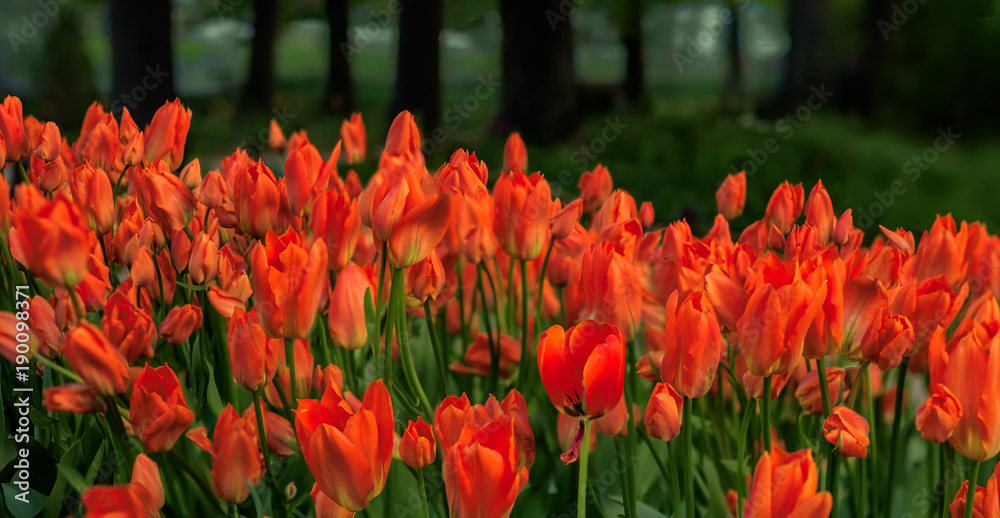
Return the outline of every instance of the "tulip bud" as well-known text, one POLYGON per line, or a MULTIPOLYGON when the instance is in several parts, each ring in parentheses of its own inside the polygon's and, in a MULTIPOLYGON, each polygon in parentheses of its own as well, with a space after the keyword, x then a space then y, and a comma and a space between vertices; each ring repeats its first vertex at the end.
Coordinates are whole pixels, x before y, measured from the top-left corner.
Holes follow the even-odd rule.
POLYGON ((936 383, 925 402, 918 408, 916 418, 916 426, 925 440, 940 443, 950 439, 962 416, 963 412, 960 402, 944 384, 936 383))
POLYGON ((642 203, 639 213, 639 218, 644 230, 647 229, 653 225, 655 218, 655 212, 652 203, 647 201, 642 203))
POLYGON ((683 398, 667 383, 657 383, 644 412, 644 424, 650 435, 664 441, 668 441, 678 436, 682 423, 682 416, 683 398))
POLYGON ((275 119, 272 118, 270 122, 268 142, 270 148, 277 152, 282 152, 286 149, 287 141, 280 126, 275 119))
POLYGON ((577 198, 562 208, 557 211, 551 219, 550 224, 552 239, 563 239, 567 237, 571 234, 582 215, 583 207, 582 199, 577 198))
POLYGON ((43 127, 38 142, 32 143, 33 150, 33 154, 37 157, 47 162, 50 162, 60 155, 61 147, 61 139, 58 127, 52 122, 46 122, 43 127))
POLYGON ((864 418, 849 408, 837 405, 823 423, 823 433, 826 440, 837 448, 840 456, 845 457, 854 457, 865 458, 869 442, 869 424, 864 418))
POLYGON ((735 175, 728 175, 717 190, 715 195, 719 213, 724 216, 727 220, 732 220, 738 217, 743 213, 746 196, 746 173, 742 171, 735 175))
POLYGON ((366 154, 366 130, 360 113, 353 113, 349 120, 344 120, 340 129, 340 134, 343 145, 346 160, 348 164, 357 164, 364 161, 366 154))
POLYGON ((436 444, 431 427, 419 416, 416 422, 410 421, 399 443, 399 456, 406 465, 414 469, 421 469, 434 462, 436 455, 436 444))
POLYGON ((128 365, 124 357, 108 340, 100 329, 88 322, 81 322, 79 326, 67 334, 63 348, 63 352, 71 367, 94 392, 102 396, 109 396, 125 392, 129 379, 128 365))

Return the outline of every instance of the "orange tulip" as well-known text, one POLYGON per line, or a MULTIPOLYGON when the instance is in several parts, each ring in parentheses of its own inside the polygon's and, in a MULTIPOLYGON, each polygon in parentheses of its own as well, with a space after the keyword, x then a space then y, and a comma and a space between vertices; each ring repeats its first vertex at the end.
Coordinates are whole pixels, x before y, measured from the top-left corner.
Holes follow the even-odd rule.
MULTIPOLYGON (((821 386, 819 382, 818 371, 814 370, 803 376, 795 390, 795 395, 803 409, 807 415, 821 415, 823 411, 821 386)), ((834 405, 847 398, 848 392, 845 382, 845 370, 838 367, 827 367, 826 374, 830 401, 834 405)))
POLYGON ((653 224, 655 220, 655 211, 652 203, 647 201, 642 203, 639 212, 639 219, 642 225, 643 229, 649 229, 653 224))
POLYGON ((342 124, 340 130, 341 139, 348 164, 357 164, 364 161, 367 147, 365 126, 360 113, 353 113, 349 119, 345 119, 342 124))
POLYGON ((665 327, 666 333, 664 354, 660 369, 661 379, 676 389, 679 394, 691 398, 704 396, 710 389, 723 353, 723 340, 714 309, 703 292, 694 292, 679 303, 677 291, 670 295, 665 307, 666 323, 665 327))
MULTIPOLYGON (((974 496, 972 516, 976 518, 1000 518, 1000 464, 989 479, 986 488, 977 485, 974 496)), ((960 518, 964 516, 968 493, 968 480, 964 480, 949 508, 952 518, 960 518)))
POLYGON ((88 385, 75 383, 46 388, 43 392, 44 399, 43 404, 50 412, 61 411, 73 413, 88 413, 102 411, 105 407, 88 385))
POLYGON ((751 481, 743 515, 747 518, 767 518, 781 516, 824 518, 829 516, 832 508, 832 497, 828 491, 817 492, 818 472, 810 449, 802 450, 789 454, 775 444, 771 452, 764 452, 757 464, 751 481))
POLYGON ((956 293, 943 275, 939 275, 920 282, 914 280, 898 288, 890 301, 889 306, 893 313, 906 316, 912 324, 914 331, 913 355, 921 355, 925 350, 931 335, 938 326, 947 328, 955 318, 967 298, 969 290, 968 284, 963 284, 956 293))
POLYGON ((305 459, 321 491, 342 507, 350 511, 359 511, 365 508, 373 498, 381 493, 385 485, 392 457, 393 441, 393 410, 389 394, 381 380, 377 380, 366 390, 362 405, 355 413, 333 388, 328 388, 320 401, 310 399, 300 400, 296 415, 296 429, 305 459))
POLYGON ((550 239, 550 206, 552 202, 549 184, 539 172, 529 177, 518 169, 500 176, 495 185, 493 193, 495 217, 494 222, 494 230, 504 251, 512 257, 524 260, 533 260, 547 247, 550 239))
POLYGON ((1000 364, 1000 335, 996 321, 981 325, 976 321, 964 335, 957 335, 946 343, 944 329, 940 327, 931 335, 928 353, 931 386, 942 384, 952 393, 959 404, 961 415, 950 440, 951 445, 961 454, 973 461, 985 461, 1000 453, 1000 364))
POLYGON ((285 358, 282 340, 267 336, 258 321, 257 308, 253 308, 249 313, 245 313, 242 308, 236 307, 228 324, 228 347, 233 377, 238 385, 251 391, 260 390, 271 381, 279 369, 283 368, 285 358))
POLYGON ((303 216, 314 191, 320 171, 324 163, 319 153, 313 145, 306 140, 302 142, 295 148, 290 150, 285 162, 285 176, 287 201, 289 208, 293 214, 299 217, 303 216))
POLYGON ((552 217, 550 222, 552 238, 557 240, 567 238, 576 227, 582 215, 583 209, 583 204, 582 199, 578 198, 561 208, 558 207, 559 203, 558 199, 552 206, 558 210, 552 217))
POLYGON ((727 175, 726 179, 721 183, 715 195, 719 214, 723 215, 727 220, 732 220, 740 216, 743 212, 745 204, 746 194, 746 175, 744 171, 740 171, 737 175, 727 175))
POLYGON ((827 441, 836 447, 840 456, 845 457, 858 457, 862 458, 866 456, 869 443, 869 424, 865 419, 854 411, 844 406, 835 406, 830 414, 825 420, 823 426, 823 433, 827 441))
POLYGON ((200 427, 189 430, 186 435, 194 443, 212 456, 211 483, 213 492, 228 503, 240 503, 248 498, 251 488, 259 483, 265 473, 265 467, 259 444, 257 429, 249 419, 241 417, 229 403, 217 419, 214 431, 214 442, 208 439, 206 428, 200 427))
POLYGON ((611 196, 613 189, 613 182, 609 171, 605 166, 598 164, 593 170, 582 173, 578 183, 578 188, 580 192, 580 197, 583 201, 584 207, 584 211, 590 213, 597 209, 611 196))
POLYGON ((645 410, 643 418, 646 429, 651 436, 667 442, 678 436, 682 423, 683 398, 670 384, 658 382, 655 386, 645 410))
POLYGON ((201 328, 203 320, 201 307, 196 304, 189 304, 182 306, 176 306, 171 309, 160 324, 158 329, 160 337, 166 340, 167 343, 173 345, 179 345, 185 342, 196 331, 201 328))
POLYGON ((432 251, 426 258, 408 268, 405 275, 406 293, 422 303, 428 300, 436 300, 441 293, 445 286, 445 271, 436 251, 432 251))
POLYGON ((786 181, 777 187, 768 203, 765 214, 765 220, 776 225, 783 234, 787 234, 800 216, 802 212, 805 199, 803 187, 800 183, 793 186, 786 181))
POLYGON ((232 198, 236 215, 237 227, 253 237, 262 238, 276 225, 280 203, 280 195, 278 187, 278 182, 273 173, 263 162, 258 160, 257 162, 243 162, 237 171, 233 183, 232 198))
POLYGON ((271 149, 277 152, 283 152, 286 148, 287 144, 287 140, 280 126, 276 120, 272 118, 269 124, 268 140, 268 144, 271 149))
POLYGON ((102 327, 111 344, 120 351, 129 365, 133 363, 141 356, 150 357, 154 356, 154 347, 157 337, 157 332, 150 308, 138 308, 128 298, 125 292, 120 289, 114 292, 108 299, 106 309, 101 321, 102 327))
POLYGON ((135 169, 136 173, 133 177, 135 184, 136 197, 140 205, 146 214, 165 228, 181 230, 190 222, 196 208, 197 201, 191 191, 182 181, 179 177, 170 172, 164 162, 156 161, 145 167, 135 169))
POLYGON ((130 517, 140 518, 160 516, 160 510, 165 502, 164 490, 157 464, 144 453, 140 453, 134 461, 131 482, 125 485, 105 486, 93 486, 85 490, 81 496, 82 504, 87 510, 83 518, 107 518, 130 517))
POLYGON ((436 444, 432 428, 419 417, 416 422, 410 421, 399 443, 399 456, 407 466, 416 469, 420 469, 429 465, 434 462, 436 455, 436 444))
POLYGON ((47 162, 51 161, 58 157, 61 151, 61 138, 58 127, 52 122, 46 122, 43 126, 42 130, 37 141, 31 143, 32 153, 37 157, 47 162))
POLYGON ((916 426, 925 440, 940 443, 950 439, 962 416, 963 411, 960 402, 945 384, 934 384, 931 392, 925 402, 918 408, 916 416, 916 426))
POLYGON ((30 142, 25 128, 21 100, 17 97, 8 95, 0 105, 0 143, 5 144, 5 150, 6 162, 17 162, 30 153, 30 142))
POLYGON ((72 287, 82 281, 88 269, 88 257, 95 240, 78 207, 62 194, 57 194, 52 201, 45 199, 38 190, 24 184, 16 189, 16 210, 10 221, 11 227, 9 232, 10 250, 13 257, 33 274, 51 287, 72 287))
POLYGON ((132 390, 129 414, 132 427, 137 437, 141 440, 147 452, 156 453, 170 450, 194 419, 194 414, 188 407, 177 375, 166 365, 153 369, 147 364, 135 379, 132 390))
POLYGON ((528 159, 526 148, 523 140, 518 132, 512 132, 506 141, 504 151, 503 167, 504 171, 514 171, 516 170, 523 171, 527 169, 528 159))
POLYGON ((862 340, 860 359, 864 361, 869 361, 878 365, 881 371, 885 371, 898 366, 901 362, 902 358, 908 351, 913 342, 914 332, 909 320, 904 316, 891 314, 887 309, 880 309, 862 340))
POLYGON ((472 405, 464 393, 460 396, 450 395, 445 398, 435 411, 434 422, 434 429, 435 435, 441 445, 441 451, 446 452, 458 441, 466 422, 465 416, 466 412, 472 405))
POLYGON ((310 494, 314 502, 316 514, 316 518, 353 518, 356 513, 344 509, 321 491, 318 484, 314 483, 313 488, 310 494))
POLYGON ((86 216, 88 226, 102 236, 109 233, 113 228, 116 216, 112 188, 108 175, 102 170, 93 168, 88 161, 73 169, 73 175, 70 187, 74 199, 86 216))
MULTIPOLYGON (((491 370, 491 353, 489 336, 483 332, 474 332, 473 337, 473 343, 469 345, 464 354, 462 362, 453 362, 449 367, 452 371, 460 374, 477 375, 484 377, 489 377, 491 370)), ((513 374, 514 370, 520 363, 521 354, 519 341, 504 333, 500 333, 500 353, 499 378, 507 378, 513 374)))
MULTIPOLYGON (((119 125, 112 113, 106 113, 98 118, 88 132, 81 133, 81 137, 74 145, 78 147, 81 158, 106 171, 120 172, 124 174, 122 170, 122 163, 118 154, 120 140, 119 125)), ((115 175, 116 182, 119 175, 115 175)))
POLYGON ((312 327, 326 283, 328 254, 323 241, 315 241, 308 249, 299 232, 290 229, 280 236, 268 231, 264 244, 254 248, 251 257, 251 265, 254 297, 263 328, 268 335, 277 338, 305 338, 312 327))
POLYGON ((579 285, 583 293, 582 317, 605 321, 615 325, 623 332, 625 342, 631 341, 638 329, 642 319, 643 285, 639 271, 626 253, 624 248, 612 242, 604 241, 585 252, 581 261, 579 285))
POLYGON ((388 239, 388 260, 391 265, 400 269, 414 265, 426 258, 442 239, 449 225, 453 199, 450 193, 439 193, 428 197, 411 209, 405 212, 395 224, 388 239))
POLYGON ((807 224, 812 226, 817 231, 819 243, 824 245, 830 242, 837 219, 833 210, 832 202, 828 193, 821 181, 817 181, 806 202, 804 211, 807 224))
POLYGON ((561 412, 574 417, 597 418, 607 413, 617 404, 623 393, 626 343, 621 332, 615 325, 606 323, 602 324, 592 320, 586 320, 564 331, 561 326, 555 325, 542 334, 538 348, 538 366, 543 384, 554 406, 561 412))
POLYGON ((164 160, 172 171, 180 167, 183 158, 186 139, 189 130, 192 114, 190 109, 185 109, 179 100, 171 102, 167 102, 157 110, 150 124, 143 133, 145 137, 144 147, 145 146, 147 162, 151 163, 158 160, 164 160))
POLYGON ((319 193, 313 201, 309 222, 309 227, 314 235, 325 242, 328 253, 328 268, 332 271, 337 271, 344 267, 351 259, 356 249, 360 231, 360 217, 357 200, 353 199, 344 191, 334 189, 323 193, 319 193))
POLYGON ((370 296, 373 303, 377 294, 377 274, 372 266, 361 267, 354 263, 348 263, 337 275, 335 284, 330 294, 329 322, 330 336, 334 343, 352 351, 360 348, 368 342, 368 334, 365 322, 365 294, 370 291, 370 296))
POLYGON ((129 381, 128 364, 122 354, 109 342, 100 329, 88 322, 81 322, 79 326, 67 334, 63 348, 63 352, 71 367, 94 392, 102 396, 109 396, 125 392, 129 381))

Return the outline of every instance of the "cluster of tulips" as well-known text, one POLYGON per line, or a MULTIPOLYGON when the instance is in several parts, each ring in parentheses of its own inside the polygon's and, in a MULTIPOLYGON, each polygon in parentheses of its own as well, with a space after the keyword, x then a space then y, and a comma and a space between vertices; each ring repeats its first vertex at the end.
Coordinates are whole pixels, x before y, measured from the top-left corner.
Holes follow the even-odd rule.
POLYGON ((652 207, 613 187, 611 174, 602 165, 581 175, 573 199, 539 173, 527 174, 528 153, 516 132, 506 142, 501 173, 492 175, 475 154, 460 150, 431 174, 413 117, 404 111, 393 121, 377 162, 366 159, 368 144, 360 115, 343 122, 339 140, 325 160, 303 130, 286 137, 272 121, 269 146, 284 159, 282 175, 239 149, 204 174, 199 160, 183 161, 191 114, 179 101, 166 103, 142 130, 123 109, 120 119, 92 104, 77 140, 70 145, 55 124, 23 116, 19 99, 9 96, 0 107, 0 161, 22 177, 13 190, 0 178, 2 227, 0 340, 3 386, 26 386, 32 395, 29 434, 17 431, 20 406, 7 388, 0 397, 6 442, 16 440, 36 465, 58 461, 49 480, 34 479, 30 512, 4 487, 5 506, 20 516, 410 516, 627 516, 893 516, 894 496, 918 494, 913 466, 925 463, 933 492, 920 503, 928 516, 1000 517, 1000 469, 990 472, 1000 446, 1000 240, 982 225, 940 216, 918 242, 910 231, 883 229, 867 246, 848 209, 838 216, 822 182, 806 194, 801 184, 777 186, 762 215, 734 239, 729 224, 743 217, 746 175, 728 175, 715 194, 719 212, 706 236, 696 236, 686 221, 657 225, 652 207))

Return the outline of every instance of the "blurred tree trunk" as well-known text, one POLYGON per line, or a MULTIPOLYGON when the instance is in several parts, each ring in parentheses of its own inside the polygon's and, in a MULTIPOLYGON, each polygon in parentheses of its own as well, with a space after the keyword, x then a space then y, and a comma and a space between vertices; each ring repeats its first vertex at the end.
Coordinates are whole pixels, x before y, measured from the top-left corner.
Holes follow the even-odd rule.
POLYGON ((520 131, 525 138, 537 141, 553 140, 566 136, 577 126, 578 110, 572 59, 572 27, 563 2, 559 0, 500 0, 500 10, 503 27, 502 56, 502 87, 501 109, 498 130, 502 132, 520 131))
POLYGON ((874 116, 878 86, 881 72, 885 63, 887 52, 887 40, 879 24, 880 20, 890 20, 892 12, 892 0, 868 0, 866 9, 861 50, 848 66, 841 89, 845 91, 841 101, 841 106, 845 111, 857 113, 868 119, 874 116))
POLYGON ((325 106, 337 113, 350 114, 354 108, 354 94, 350 71, 350 62, 346 48, 348 36, 348 0, 325 0, 330 39, 329 59, 325 106))
POLYGON ((261 107, 270 107, 274 93, 274 44, 277 30, 278 0, 254 0, 254 34, 251 51, 250 66, 244 90, 245 100, 249 104, 261 107))
POLYGON ((440 45, 439 40, 443 22, 443 0, 427 0, 418 2, 403 2, 399 20, 399 29, 396 72, 393 102, 391 106, 390 121, 401 111, 408 110, 418 116, 426 139, 431 131, 437 127, 441 116, 440 85, 440 45))
POLYGON ((626 62, 624 86, 624 92, 628 101, 634 103, 641 100, 645 97, 646 89, 645 83, 642 18, 645 13, 644 0, 627 0, 625 8, 623 30, 623 43, 626 53, 626 62))
POLYGON ((833 66, 836 62, 836 57, 831 54, 829 29, 830 11, 830 0, 789 0, 788 18, 791 46, 786 58, 787 70, 779 95, 764 110, 768 117, 780 116, 798 107, 812 95, 813 89, 819 91, 821 86, 825 86, 827 92, 834 91, 835 83, 833 66))
POLYGON ((727 7, 733 15, 728 27, 728 39, 727 43, 728 57, 728 72, 724 90, 723 107, 731 113, 741 113, 746 109, 744 91, 744 78, 739 36, 740 27, 739 20, 740 7, 736 0, 729 0, 727 7))
POLYGON ((112 69, 111 109, 118 116, 123 108, 127 107, 132 117, 140 127, 149 122, 156 110, 166 102, 176 98, 173 81, 171 21, 171 0, 151 0, 140 2, 132 0, 110 0, 112 69))

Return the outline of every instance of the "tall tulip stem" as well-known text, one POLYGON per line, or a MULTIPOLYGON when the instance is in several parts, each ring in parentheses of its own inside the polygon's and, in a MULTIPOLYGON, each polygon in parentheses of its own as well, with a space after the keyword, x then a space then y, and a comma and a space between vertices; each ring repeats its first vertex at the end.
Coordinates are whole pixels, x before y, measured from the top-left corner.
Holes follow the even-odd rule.
MULTIPOLYGON (((522 259, 520 262, 521 274, 521 291, 522 313, 521 360, 518 375, 518 385, 523 391, 528 381, 528 376, 533 362, 530 359, 528 344, 529 340, 528 303, 529 298, 527 288, 528 284, 527 277, 527 261, 522 259)), ((541 294, 541 284, 538 289, 541 294)), ((536 326, 538 324, 536 319, 536 326)))
POLYGON ((390 310, 395 310, 397 342, 404 375, 411 390, 415 392, 425 417, 433 416, 433 409, 417 375, 410 346, 404 302, 404 270, 392 267, 392 292, 390 298, 390 310))
POLYGON ((692 399, 685 396, 683 404, 682 432, 683 436, 683 444, 685 464, 684 474, 685 492, 685 509, 688 518, 694 518, 696 514, 695 510, 694 495, 694 464, 692 452, 693 444, 692 399))
MULTIPOLYGON (((764 448, 766 452, 771 452, 771 402, 772 378, 770 375, 765 377, 763 383, 762 406, 762 432, 764 448)), ((826 380, 823 370, 819 374, 820 379, 826 380)))
POLYGON ((585 518, 586 514, 586 499, 587 489, 588 471, 589 449, 590 445, 591 423, 590 419, 584 419, 584 436, 580 448, 578 485, 577 504, 578 518, 585 518))
POLYGON ((980 461, 974 461, 970 467, 964 513, 964 518, 969 518, 973 517, 975 494, 977 487, 981 465, 980 461))
MULTIPOLYGON (((500 339, 499 332, 495 343, 492 331, 487 302, 483 272, 489 277, 489 273, 484 263, 480 263, 479 267, 477 270, 478 290, 480 295, 480 300, 483 310, 482 316, 490 349, 490 361, 489 392, 494 393, 497 387, 499 375, 499 341, 500 339)), ((490 276, 490 282, 494 297, 494 304, 499 312, 499 307, 496 288, 490 276)), ((497 314, 498 330, 502 318, 499 313, 497 314)))
POLYGON ((555 240, 550 240, 548 248, 543 261, 538 280, 538 288, 536 296, 535 317, 535 325, 540 327, 541 323, 543 302, 544 287, 547 271, 552 250, 555 244, 555 240))
POLYGON ((737 505, 737 517, 741 518, 743 511, 743 503, 746 493, 744 471, 744 458, 746 450, 747 437, 751 420, 756 410, 756 398, 748 398, 749 400, 745 409, 738 442, 737 467, 737 492, 738 496, 737 505))
POLYGON ((265 465, 265 469, 269 476, 271 475, 271 470, 270 453, 267 444, 262 410, 260 400, 262 396, 261 391, 253 391, 253 403, 258 427, 259 441, 265 465))
POLYGON ((896 390, 890 451, 889 466, 889 470, 886 487, 888 491, 885 516, 892 516, 892 490, 894 482, 896 467, 898 448, 898 443, 902 417, 901 416, 906 377, 908 369, 908 363, 909 357, 904 356, 901 363, 898 368, 899 374, 896 390))
POLYGON ((839 493, 840 483, 838 475, 839 460, 840 456, 833 450, 830 457, 828 467, 828 480, 829 488, 832 498, 831 517, 839 516, 839 493))
POLYGON ((285 346, 286 360, 290 375, 290 388, 291 404, 296 405, 298 395, 297 392, 297 384, 294 348, 294 339, 287 336, 284 340, 285 346))
POLYGON ((415 470, 418 478, 418 490, 420 494, 422 510, 424 518, 430 518, 429 510, 428 506, 425 479, 422 467, 415 470))
POLYGON ((819 383, 821 399, 824 413, 823 416, 824 419, 832 414, 832 406, 829 386, 825 364, 825 357, 821 357, 816 360, 817 370, 817 375, 819 383))
POLYGON ((438 374, 444 393, 449 394, 446 365, 447 363, 446 352, 438 336, 434 321, 431 305, 429 300, 424 302, 424 308, 425 318, 437 366, 438 374))

